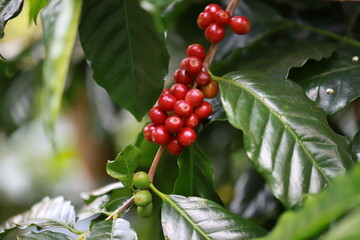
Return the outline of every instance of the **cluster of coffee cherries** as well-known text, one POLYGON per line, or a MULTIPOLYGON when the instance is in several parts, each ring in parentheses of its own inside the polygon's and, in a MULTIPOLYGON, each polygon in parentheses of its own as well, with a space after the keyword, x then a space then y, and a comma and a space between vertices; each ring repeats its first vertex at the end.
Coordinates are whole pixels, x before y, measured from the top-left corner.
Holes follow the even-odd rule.
POLYGON ((157 105, 150 110, 148 115, 151 121, 143 130, 145 139, 159 145, 165 145, 169 153, 176 155, 181 153, 184 147, 190 146, 196 141, 197 135, 194 128, 198 126, 199 122, 209 117, 212 113, 212 106, 208 101, 204 101, 204 98, 212 98, 216 96, 219 90, 218 83, 212 80, 211 76, 208 72, 203 70, 203 64, 206 54, 202 45, 198 44, 193 44, 187 47, 186 53, 187 57, 182 60, 179 69, 175 70, 173 77, 175 83, 168 89, 164 89, 157 101, 157 105))
POLYGON ((242 16, 237 16, 231 17, 230 13, 222 8, 216 4, 210 4, 205 7, 204 11, 200 13, 197 20, 197 24, 199 28, 205 30, 205 36, 208 41, 212 43, 217 43, 221 41, 224 37, 226 32, 225 27, 229 24, 231 29, 234 33, 241 35, 247 34, 250 30, 251 26, 250 21, 246 17, 242 16))
POLYGON ((139 171, 134 174, 133 179, 133 183, 134 187, 138 189, 134 196, 134 202, 137 206, 137 214, 141 217, 146 218, 151 216, 153 210, 152 197, 151 193, 148 190, 148 189, 150 185, 150 179, 147 173, 143 172, 144 171, 139 171))

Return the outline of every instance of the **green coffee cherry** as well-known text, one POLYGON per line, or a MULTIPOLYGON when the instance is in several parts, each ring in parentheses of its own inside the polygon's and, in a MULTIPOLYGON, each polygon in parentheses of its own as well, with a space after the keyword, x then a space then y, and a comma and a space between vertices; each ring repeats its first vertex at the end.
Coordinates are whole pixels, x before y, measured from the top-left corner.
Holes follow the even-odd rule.
POLYGON ((152 201, 152 196, 150 192, 146 190, 141 190, 137 192, 136 193, 134 199, 135 204, 140 207, 144 207, 149 205, 152 201))
POLYGON ((144 207, 137 207, 137 212, 138 216, 142 217, 143 218, 147 218, 151 216, 153 209, 153 205, 151 202, 150 204, 144 207))
POLYGON ((147 189, 150 185, 150 179, 147 173, 143 172, 144 171, 140 171, 136 173, 135 173, 133 177, 133 185, 137 188, 142 190, 147 189))

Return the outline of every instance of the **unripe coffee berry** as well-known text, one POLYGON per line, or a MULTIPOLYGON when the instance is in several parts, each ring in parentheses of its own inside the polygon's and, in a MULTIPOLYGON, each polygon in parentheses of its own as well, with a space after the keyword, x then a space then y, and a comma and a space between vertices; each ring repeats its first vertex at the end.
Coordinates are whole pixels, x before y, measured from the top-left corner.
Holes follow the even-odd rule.
POLYGON ((158 107, 153 107, 149 112, 149 114, 148 114, 151 121, 154 125, 160 125, 164 124, 167 117, 167 113, 160 108, 158 107))
POLYGON ((138 171, 140 172, 136 172, 133 177, 133 185, 137 188, 143 190, 149 188, 150 184, 150 178, 147 173, 146 173, 142 171, 138 171))
POLYGON ((167 118, 165 122, 165 128, 170 132, 175 133, 179 131, 183 128, 184 124, 183 120, 180 117, 176 116, 171 116, 167 118))
POLYGON ((193 77, 191 75, 187 74, 185 69, 177 69, 176 71, 175 69, 174 76, 174 81, 177 83, 181 83, 185 85, 187 85, 193 82, 193 77))
POLYGON ((166 148, 170 154, 177 155, 181 153, 183 149, 183 144, 182 146, 176 137, 173 137, 168 143, 166 146, 166 148))
POLYGON ((199 121, 199 117, 194 113, 189 114, 187 117, 184 118, 184 125, 187 127, 194 128, 198 125, 199 121))
POLYGON ((188 57, 188 59, 185 64, 185 68, 187 73, 189 73, 191 75, 195 75, 199 73, 202 69, 202 60, 199 58, 195 56, 190 56, 192 57, 188 57))
POLYGON ((177 98, 174 96, 170 94, 161 94, 158 100, 158 107, 165 111, 172 111, 174 106, 177 101, 177 98))
POLYGON ((236 16, 231 19, 230 26, 233 32, 237 34, 242 35, 246 34, 250 31, 251 27, 250 21, 245 17, 241 16, 236 16))
POLYGON ((211 76, 208 72, 204 71, 199 72, 196 78, 196 81, 198 85, 198 86, 203 87, 201 86, 205 86, 209 84, 211 80, 211 76))
POLYGON ((225 35, 225 31, 224 27, 217 23, 212 23, 206 28, 205 32, 205 36, 208 41, 212 43, 217 43, 221 41, 224 37, 225 35))
POLYGON ((216 81, 212 81, 206 86, 201 87, 201 91, 202 91, 205 98, 212 98, 216 97, 219 91, 219 86, 217 82, 216 81))
POLYGON ((172 86, 170 89, 170 93, 176 97, 178 99, 176 100, 181 100, 185 99, 185 96, 188 91, 188 87, 183 84, 179 83, 177 83, 173 85, 172 86))
POLYGON ((189 45, 186 51, 187 56, 189 57, 193 56, 197 57, 202 61, 204 60, 206 55, 203 46, 199 44, 193 44, 189 45))
POLYGON ((150 204, 144 207, 139 207, 138 205, 137 210, 138 217, 139 216, 143 218, 147 218, 150 217, 153 211, 153 205, 151 202, 150 204))
POLYGON ((219 10, 216 14, 216 22, 220 24, 222 26, 226 26, 230 24, 231 20, 231 16, 229 12, 225 10, 219 10))
POLYGON ((154 127, 156 128, 151 132, 151 136, 152 142, 154 142, 155 144, 162 145, 168 143, 171 137, 170 133, 167 131, 164 125, 161 125, 161 126, 154 127))
POLYGON ((190 103, 193 107, 195 107, 199 106, 202 102, 204 98, 204 96, 202 92, 198 89, 190 89, 187 93, 185 97, 185 100, 190 103))
POLYGON ((177 137, 178 141, 184 146, 189 146, 195 143, 196 139, 197 136, 195 131, 191 128, 189 127, 185 127, 178 133, 177 137))
POLYGON ((155 129, 155 125, 151 123, 144 127, 143 132, 144 138, 148 141, 152 142, 151 136, 151 132, 155 129))
POLYGON ((134 202, 137 206, 144 207, 148 205, 152 202, 152 196, 150 192, 146 190, 141 190, 137 192, 136 193, 134 197, 134 202))
POLYGON ((199 118, 200 119, 204 119, 208 117, 212 114, 212 107, 210 103, 206 101, 203 101, 201 105, 199 107, 195 108, 194 112, 199 118))
POLYGON ((191 113, 193 112, 193 106, 192 108, 191 104, 184 100, 180 100, 175 104, 174 109, 175 114, 179 116, 180 117, 185 117, 191 113))

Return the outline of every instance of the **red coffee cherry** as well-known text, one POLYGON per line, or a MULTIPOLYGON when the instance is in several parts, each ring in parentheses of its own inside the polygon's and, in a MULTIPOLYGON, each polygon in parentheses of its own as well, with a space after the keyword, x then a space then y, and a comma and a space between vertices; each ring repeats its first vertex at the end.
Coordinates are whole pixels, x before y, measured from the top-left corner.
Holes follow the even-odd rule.
POLYGON ((170 90, 168 89, 163 89, 162 93, 161 94, 161 95, 166 94, 170 94, 170 90))
POLYGON ((208 72, 204 71, 199 72, 196 78, 196 81, 199 87, 200 85, 200 87, 208 85, 211 81, 211 76, 208 72))
POLYGON ((184 122, 180 117, 176 116, 171 116, 167 118, 165 122, 165 127, 167 131, 174 133, 178 132, 183 128, 184 124, 184 122))
POLYGON ((173 85, 172 86, 170 89, 170 93, 178 99, 176 100, 181 100, 185 99, 185 96, 188 91, 188 87, 183 84, 179 83, 177 83, 173 85))
POLYGON ((159 126, 155 127, 155 129, 151 132, 151 136, 152 142, 157 143, 155 144, 162 145, 168 143, 170 141, 171 137, 170 133, 167 131, 164 125, 159 126))
POLYGON ((194 128, 198 125, 199 121, 199 117, 194 113, 189 114, 187 117, 184 118, 184 123, 186 127, 194 128))
POLYGON ((196 75, 201 71, 203 66, 202 64, 202 60, 199 58, 195 56, 190 56, 192 57, 188 57, 188 59, 185 64, 185 66, 186 72, 190 74, 191 75, 196 75))
POLYGON ((204 49, 202 45, 198 44, 192 44, 190 45, 189 45, 186 51, 187 56, 189 57, 193 56, 198 57, 202 62, 205 58, 206 54, 204 49))
POLYGON ((224 27, 217 23, 212 23, 206 28, 205 32, 205 36, 208 41, 212 43, 217 43, 221 41, 224 37, 225 35, 225 31, 224 27))
POLYGON ((200 29, 205 30, 210 24, 215 22, 216 20, 216 15, 211 14, 213 13, 205 12, 201 12, 198 17, 197 20, 197 24, 200 29))
POLYGON ((181 83, 185 85, 187 85, 193 82, 193 77, 188 74, 187 74, 185 69, 177 69, 174 73, 174 81, 177 83, 181 83))
POLYGON ((170 154, 177 155, 181 153, 183 149, 183 144, 182 146, 176 137, 173 137, 168 143, 166 146, 166 148, 170 154))
POLYGON ((247 34, 250 31, 251 27, 250 21, 245 17, 243 16, 235 16, 231 19, 230 26, 231 28, 234 33, 241 35, 247 34))
POLYGON ((180 100, 175 104, 174 109, 175 114, 179 116, 180 117, 185 117, 191 113, 193 112, 193 106, 192 108, 191 104, 184 100, 180 100))
POLYGON ((197 107, 198 106, 203 102, 204 96, 202 92, 198 89, 190 89, 187 93, 185 97, 185 100, 190 103, 193 107, 197 107))
POLYGON ((151 121, 154 125, 160 125, 164 124, 167 117, 168 117, 166 112, 164 111, 159 107, 153 107, 149 112, 148 114, 151 121))
POLYGON ((216 14, 216 22, 220 24, 222 26, 226 26, 230 24, 231 20, 231 16, 229 12, 225 10, 219 10, 216 14))
POLYGON ((177 98, 174 96, 170 94, 161 94, 158 100, 158 105, 162 110, 167 111, 172 111, 174 106, 177 101, 177 98))
POLYGON ((199 107, 195 108, 194 112, 199 118, 200 119, 204 119, 208 117, 212 114, 212 107, 210 103, 206 101, 203 101, 201 105, 199 107))
POLYGON ((219 91, 219 86, 217 82, 216 81, 212 81, 206 86, 201 87, 201 91, 202 91, 205 98, 212 98, 216 97, 219 91))
POLYGON ((155 125, 151 123, 144 127, 143 132, 144 137, 147 141, 152 142, 151 135, 152 130, 156 129, 155 128, 155 125))
POLYGON ((204 12, 206 12, 210 13, 214 15, 216 15, 217 12, 221 10, 222 10, 221 6, 217 5, 219 4, 212 3, 212 4, 207 5, 204 10, 204 12))
POLYGON ((189 127, 185 127, 178 133, 177 137, 178 141, 184 146, 189 146, 195 143, 196 139, 197 136, 195 131, 191 128, 189 127))
POLYGON ((186 58, 182 59, 181 63, 180 64, 180 69, 186 69, 186 65, 188 60, 189 60, 187 56, 186 58))

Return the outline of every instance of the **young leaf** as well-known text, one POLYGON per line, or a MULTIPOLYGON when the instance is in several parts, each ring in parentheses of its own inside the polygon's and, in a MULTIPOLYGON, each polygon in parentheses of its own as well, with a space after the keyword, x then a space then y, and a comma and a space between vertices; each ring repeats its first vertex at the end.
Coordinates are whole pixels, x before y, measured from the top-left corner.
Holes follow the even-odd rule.
POLYGON ((55 232, 49 231, 42 231, 44 232, 34 233, 36 232, 31 232, 21 236, 18 236, 18 240, 57 240, 72 240, 72 238, 62 233, 55 232))
POLYGON ((0 2, 0 39, 4 36, 4 32, 3 31, 7 21, 15 17, 21 12, 23 4, 23 0, 3 0, 1 1, 0 2))
POLYGON ((130 0, 125 0, 121 1, 115 0, 102 1, 94 0, 86 0, 84 4, 81 23, 79 28, 81 43, 87 59, 93 71, 93 76, 96 82, 105 89, 114 101, 129 111, 139 120, 143 117, 156 101, 163 88, 164 78, 167 72, 168 58, 163 36, 160 37, 153 24, 152 17, 139 6, 138 1, 130 0))
MULTIPOLYGON (((360 190, 359 186, 360 182, 360 168, 358 165, 353 171, 346 175, 335 179, 332 186, 315 196, 311 196, 304 204, 302 208, 297 211, 289 211, 282 215, 277 224, 271 233, 260 239, 265 240, 291 239, 293 240, 302 239, 314 239, 318 234, 327 229, 328 226, 333 223, 332 227, 336 230, 337 226, 334 220, 341 217, 350 210, 359 206, 360 202, 360 190)), ((347 238, 336 238, 339 239, 349 239, 347 238)))
POLYGON ((359 162, 360 160, 360 130, 359 130, 354 137, 352 143, 352 157, 354 162, 359 162))
POLYGON ((196 196, 205 198, 221 203, 221 200, 215 190, 214 181, 214 172, 211 160, 203 153, 197 144, 196 144, 184 149, 183 153, 178 157, 179 173, 174 188, 173 193, 188 196, 196 196))
POLYGON ((278 80, 260 72, 246 71, 231 73, 221 78, 220 85, 222 101, 229 121, 233 126, 243 131, 246 152, 256 168, 265 178, 271 191, 281 201, 287 206, 291 207, 301 202, 303 193, 316 193, 323 188, 331 184, 332 179, 340 174, 344 173, 353 166, 347 139, 334 133, 327 122, 326 116, 316 104, 307 98, 301 87, 289 80, 278 80))
POLYGON ((33 224, 42 228, 51 227, 59 227, 74 230, 73 227, 75 223, 75 211, 70 201, 66 201, 61 195, 60 197, 54 198, 45 197, 41 202, 37 203, 31 207, 31 209, 23 213, 17 215, 9 219, 3 224, 0 227, 0 233, 17 227, 17 228, 24 229, 33 224))
POLYGON ((108 161, 106 167, 107 172, 110 176, 119 180, 127 187, 130 189, 134 189, 132 187, 132 180, 134 172, 134 171, 139 165, 141 161, 141 155, 140 150, 136 147, 132 145, 129 145, 124 148, 118 155, 114 161, 108 161))
POLYGON ((48 131, 51 130, 58 116, 60 109, 64 86, 68 69, 77 31, 81 8, 81 1, 77 0, 51 0, 46 8, 41 13, 44 35, 45 57, 43 65, 43 79, 45 80, 44 89, 44 118, 45 126, 48 131))
POLYGON ((29 21, 33 20, 36 25, 37 23, 37 18, 40 11, 46 6, 49 1, 50 0, 29 0, 30 5, 29 8, 29 21))
POLYGON ((102 221, 94 225, 91 229, 86 238, 88 240, 137 240, 138 238, 136 233, 131 227, 129 222, 123 219, 119 218, 118 219, 111 221, 113 220, 108 220, 102 221))
POLYGON ((238 239, 236 240, 249 239, 261 236, 267 232, 259 226, 248 221, 240 218, 216 203, 206 199, 195 197, 186 197, 178 195, 161 195, 163 202, 161 215, 161 219, 164 235, 168 240, 193 240, 198 239, 227 240, 238 239))

